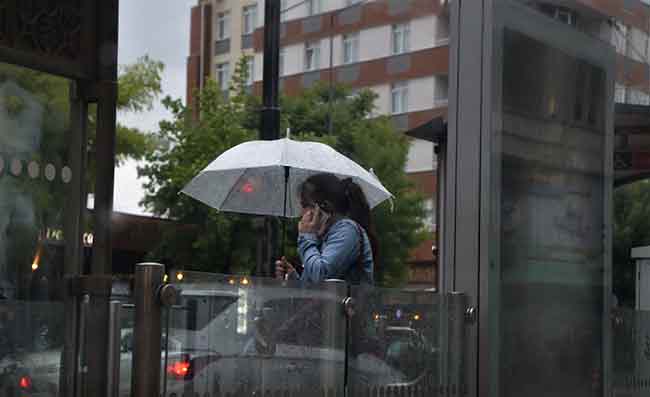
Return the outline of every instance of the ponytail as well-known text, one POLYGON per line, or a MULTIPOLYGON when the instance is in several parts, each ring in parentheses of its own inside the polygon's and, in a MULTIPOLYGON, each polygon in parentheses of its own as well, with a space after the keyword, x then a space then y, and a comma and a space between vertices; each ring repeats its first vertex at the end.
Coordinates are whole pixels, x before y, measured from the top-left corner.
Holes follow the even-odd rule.
POLYGON ((373 260, 375 267, 375 272, 377 273, 379 260, 378 243, 371 216, 370 208, 365 195, 361 187, 350 178, 347 178, 341 181, 345 195, 347 200, 348 216, 362 227, 366 232, 370 241, 371 248, 373 256, 373 260))

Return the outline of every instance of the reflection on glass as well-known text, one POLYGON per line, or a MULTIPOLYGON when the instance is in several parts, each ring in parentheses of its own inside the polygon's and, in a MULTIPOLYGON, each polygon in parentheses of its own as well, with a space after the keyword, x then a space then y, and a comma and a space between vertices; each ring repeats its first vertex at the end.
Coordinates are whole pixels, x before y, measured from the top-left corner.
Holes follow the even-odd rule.
POLYGON ((345 285, 335 284, 306 288, 269 279, 184 272, 181 281, 175 274, 170 277, 182 291, 180 304, 169 313, 169 338, 178 348, 169 348, 165 371, 167 395, 189 393, 220 395, 239 392, 243 395, 290 394, 304 396, 331 394, 342 395, 345 361, 345 321, 340 304, 346 293, 345 285))
MULTIPOLYGON (((500 235, 500 245, 492 249, 492 291, 500 297, 493 313, 493 336, 498 346, 498 361, 493 362, 499 371, 499 396, 549 395, 594 396, 602 393, 603 360, 603 280, 606 264, 603 247, 605 180, 604 176, 607 98, 607 79, 605 66, 584 59, 566 49, 573 36, 567 28, 558 23, 547 23, 547 29, 562 29, 564 43, 554 42, 546 36, 505 27, 498 34, 499 72, 496 103, 498 125, 495 131, 493 174, 496 179, 493 221, 496 235, 500 235)), ((582 45, 586 36, 578 36, 582 45)))
POLYGON ((411 291, 354 286, 351 295, 355 301, 355 309, 350 336, 350 359, 349 382, 352 395, 366 395, 373 390, 391 390, 395 388, 412 392, 417 390, 429 395, 437 391, 440 384, 439 371, 440 349, 439 334, 440 308, 437 294, 427 291, 411 291))
POLYGON ((52 302, 19 302, 6 300, 0 303, 0 395, 5 396, 32 395, 57 396, 60 372, 60 353, 63 345, 64 315, 64 307, 62 303, 52 302))
POLYGON ((57 171, 68 164, 69 122, 69 92, 67 80, 42 73, 0 63, 0 156, 3 160, 0 172, 0 294, 1 298, 36 299, 51 299, 55 291, 51 284, 61 276, 63 269, 63 251, 66 190, 63 183, 55 178, 57 171))

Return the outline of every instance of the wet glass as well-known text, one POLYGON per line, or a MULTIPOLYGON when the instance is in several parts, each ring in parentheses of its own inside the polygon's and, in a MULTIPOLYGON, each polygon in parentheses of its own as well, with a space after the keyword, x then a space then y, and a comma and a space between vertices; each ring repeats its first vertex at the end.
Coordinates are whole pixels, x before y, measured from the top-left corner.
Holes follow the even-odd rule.
POLYGON ((351 295, 354 301, 354 313, 351 323, 349 337, 350 343, 349 348, 348 387, 352 396, 381 395, 388 393, 414 395, 433 395, 447 390, 441 381, 440 366, 445 350, 441 343, 440 326, 447 322, 441 322, 442 316, 441 309, 442 301, 439 295, 432 291, 377 288, 366 286, 352 286, 351 295))
POLYGON ((540 395, 598 395, 604 392, 608 357, 610 265, 608 230, 611 180, 611 152, 616 55, 614 47, 547 10, 557 8, 504 1, 496 1, 493 57, 493 123, 490 146, 491 166, 491 229, 494 239, 490 241, 490 338, 491 391, 493 396, 540 395))
POLYGON ((169 337, 164 373, 166 395, 198 394, 223 395, 242 393, 248 395, 321 395, 342 395, 344 385, 345 361, 345 319, 340 304, 347 293, 345 284, 335 282, 306 288, 299 285, 270 279, 188 272, 174 274, 174 283, 181 291, 180 304, 172 308, 169 314, 169 323, 164 326, 169 337))
POLYGON ((54 298, 56 293, 56 283, 60 281, 64 270, 64 264, 67 218, 73 216, 74 210, 66 206, 66 197, 69 193, 74 171, 71 169, 68 143, 71 139, 69 89, 70 82, 65 79, 8 64, 0 64, 0 120, 2 124, 0 136, 0 295, 1 299, 46 300, 54 298))
POLYGON ((64 343, 64 305, 60 302, 31 302, 2 300, 0 304, 0 394, 10 397, 28 395, 58 396, 59 390, 59 382, 61 374, 61 354, 64 343))
POLYGON ((71 220, 81 213, 69 198, 80 175, 79 170, 72 167, 74 154, 70 144, 76 131, 71 122, 70 80, 16 66, 0 63, 0 341, 0 394, 11 396, 28 394, 57 395, 66 327, 62 285, 63 275, 75 266, 67 260, 74 249, 71 220))
POLYGON ((626 393, 640 395, 646 393, 650 387, 650 368, 648 364, 650 356, 650 312, 628 309, 616 309, 612 314, 610 324, 612 331, 612 363, 611 367, 612 381, 612 394, 626 393))

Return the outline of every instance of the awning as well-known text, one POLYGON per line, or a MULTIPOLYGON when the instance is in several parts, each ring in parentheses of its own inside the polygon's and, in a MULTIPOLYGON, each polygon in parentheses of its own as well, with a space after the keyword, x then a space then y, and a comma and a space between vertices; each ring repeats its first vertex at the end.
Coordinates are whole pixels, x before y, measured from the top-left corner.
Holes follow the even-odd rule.
POLYGON ((405 132, 406 135, 415 138, 428 141, 438 144, 443 142, 446 140, 447 132, 447 122, 441 117, 436 117, 431 120, 415 128, 405 132))

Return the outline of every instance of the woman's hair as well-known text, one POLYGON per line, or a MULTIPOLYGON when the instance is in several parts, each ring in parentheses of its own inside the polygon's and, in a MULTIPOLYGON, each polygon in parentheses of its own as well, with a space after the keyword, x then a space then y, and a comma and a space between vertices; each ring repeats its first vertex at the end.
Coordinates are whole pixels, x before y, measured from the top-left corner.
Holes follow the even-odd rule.
POLYGON ((371 217, 370 208, 365 195, 359 185, 354 182, 350 177, 342 180, 332 174, 326 173, 320 173, 307 178, 302 184, 300 188, 300 199, 306 202, 312 202, 319 205, 324 211, 348 216, 362 227, 363 227, 369 237, 375 266, 375 272, 377 272, 378 260, 378 244, 371 217))

